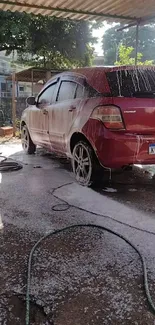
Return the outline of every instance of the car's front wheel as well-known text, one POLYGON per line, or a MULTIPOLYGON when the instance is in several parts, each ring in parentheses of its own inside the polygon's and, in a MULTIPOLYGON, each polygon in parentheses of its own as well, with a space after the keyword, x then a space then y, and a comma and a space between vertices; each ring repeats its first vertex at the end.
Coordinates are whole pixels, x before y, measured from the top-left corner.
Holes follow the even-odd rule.
POLYGON ((97 180, 99 165, 97 162, 97 160, 93 150, 90 145, 83 141, 79 141, 75 146, 73 150, 72 157, 72 165, 75 176, 78 183, 84 186, 92 186, 97 180))
POLYGON ((21 137, 22 145, 23 149, 26 154, 34 154, 36 150, 36 147, 31 138, 27 127, 25 124, 22 128, 21 133, 21 137))

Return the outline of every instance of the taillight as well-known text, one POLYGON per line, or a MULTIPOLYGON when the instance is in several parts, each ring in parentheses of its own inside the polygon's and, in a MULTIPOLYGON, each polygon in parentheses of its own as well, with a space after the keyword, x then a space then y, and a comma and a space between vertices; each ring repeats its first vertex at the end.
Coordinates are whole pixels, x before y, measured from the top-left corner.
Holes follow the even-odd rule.
POLYGON ((125 129, 121 114, 120 110, 118 107, 114 106, 110 105, 112 106, 99 106, 95 108, 91 115, 91 118, 96 119, 97 119, 101 120, 104 124, 106 128, 113 129, 125 129))

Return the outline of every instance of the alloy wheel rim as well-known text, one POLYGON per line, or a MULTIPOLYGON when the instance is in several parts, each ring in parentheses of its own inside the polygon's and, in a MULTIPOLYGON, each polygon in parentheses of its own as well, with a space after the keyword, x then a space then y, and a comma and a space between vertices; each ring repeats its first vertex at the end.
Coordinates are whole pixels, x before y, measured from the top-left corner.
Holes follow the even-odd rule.
POLYGON ((22 132, 22 145, 24 150, 27 150, 28 149, 28 145, 29 139, 28 133, 26 129, 23 129, 22 132))
POLYGON ((77 181, 83 184, 84 184, 90 181, 91 176, 92 172, 92 166, 91 159, 89 153, 87 149, 83 144, 78 144, 80 145, 77 145, 74 152, 73 169, 76 176, 77 181))

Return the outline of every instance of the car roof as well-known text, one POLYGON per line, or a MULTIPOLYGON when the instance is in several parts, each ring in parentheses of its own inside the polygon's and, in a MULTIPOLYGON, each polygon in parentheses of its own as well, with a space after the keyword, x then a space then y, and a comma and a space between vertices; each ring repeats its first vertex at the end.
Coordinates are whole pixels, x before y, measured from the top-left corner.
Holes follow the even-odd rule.
POLYGON ((47 82, 49 83, 55 79, 55 77, 72 76, 85 78, 90 86, 91 86, 99 92, 101 93, 110 92, 109 85, 106 77, 106 73, 109 72, 119 71, 128 70, 155 70, 155 66, 145 66, 139 65, 141 66, 110 66, 112 67, 107 66, 87 67, 82 68, 78 68, 60 73, 50 80, 47 82))

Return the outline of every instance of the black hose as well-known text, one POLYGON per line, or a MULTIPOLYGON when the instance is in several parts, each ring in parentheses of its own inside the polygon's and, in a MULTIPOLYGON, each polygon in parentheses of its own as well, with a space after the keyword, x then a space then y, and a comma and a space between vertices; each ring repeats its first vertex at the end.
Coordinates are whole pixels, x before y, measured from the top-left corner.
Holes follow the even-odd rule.
POLYGON ((7 157, 0 155, 0 172, 8 172, 15 171, 19 170, 23 168, 23 165, 20 163, 7 158, 7 157))
MULTIPOLYGON (((103 231, 106 231, 122 239, 123 240, 133 248, 137 253, 138 254, 142 264, 144 283, 144 288, 146 297, 151 310, 154 315, 155 313, 155 306, 152 299, 148 283, 148 277, 146 263, 145 258, 138 248, 128 239, 124 236, 123 235, 108 228, 103 226, 92 224, 75 224, 77 225, 72 225, 64 228, 52 231, 51 231, 47 234, 38 240, 34 246, 33 246, 29 255, 28 266, 27 280, 26 299, 26 313, 25 324, 28 325, 30 324, 30 292, 31 278, 31 274, 32 260, 34 252, 41 242, 46 239, 50 236, 53 236, 60 233, 65 232, 68 230, 74 229, 82 227, 87 228, 85 227, 92 228, 96 229, 95 228, 99 229, 103 231)), ((54 211, 65 211, 71 207, 73 207, 73 205, 71 205, 67 202, 64 200, 59 198, 62 203, 57 204, 52 207, 53 212, 54 211)), ((57 189, 63 187, 63 186, 71 184, 72 183, 68 183, 57 187, 57 188, 53 189, 51 194, 55 197, 58 198, 55 194, 54 193, 57 189)), ((87 212, 91 213, 90 211, 76 207, 78 209, 87 212)), ((94 211, 93 214, 95 214, 94 211)), ((103 214, 102 217, 104 217, 103 214)))
POLYGON ((93 215, 108 219, 114 221, 119 224, 125 226, 129 227, 129 228, 137 230, 143 232, 153 235, 155 235, 155 232, 143 229, 140 228, 126 223, 122 221, 118 220, 113 217, 109 215, 105 215, 100 213, 94 212, 81 207, 77 207, 76 205, 70 204, 66 201, 64 199, 60 199, 55 193, 55 191, 65 186, 73 184, 73 182, 69 182, 69 183, 64 184, 57 187, 58 188, 53 188, 49 193, 55 197, 57 199, 61 200, 62 203, 57 204, 51 207, 53 211, 65 211, 72 207, 73 208, 89 213, 93 215), (61 205, 61 210, 60 210, 59 206, 61 205), (64 205, 64 210, 63 208, 64 205))
POLYGON ((50 236, 53 236, 60 233, 65 232, 68 230, 79 228, 96 228, 101 230, 104 231, 104 230, 108 232, 113 234, 122 239, 127 243, 136 251, 139 256, 142 263, 143 272, 144 280, 144 287, 147 300, 151 308, 152 313, 155 314, 155 306, 152 300, 148 284, 148 278, 146 264, 144 256, 142 254, 139 249, 124 236, 106 227, 101 226, 93 224, 76 224, 78 225, 73 225, 60 229, 53 231, 50 232, 38 240, 31 250, 29 257, 28 264, 27 286, 26 295, 26 317, 25 322, 26 320, 26 325, 30 325, 30 292, 31 272, 32 259, 35 249, 39 246, 42 241, 46 239, 50 236))

